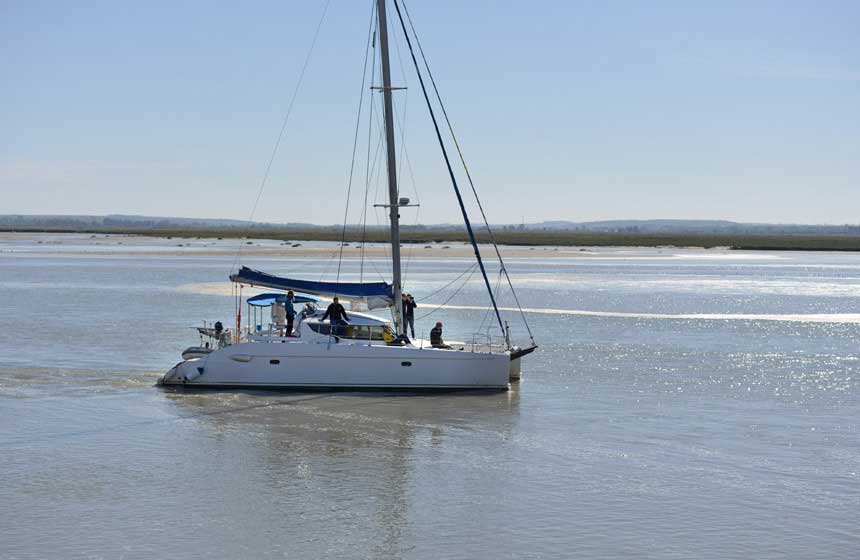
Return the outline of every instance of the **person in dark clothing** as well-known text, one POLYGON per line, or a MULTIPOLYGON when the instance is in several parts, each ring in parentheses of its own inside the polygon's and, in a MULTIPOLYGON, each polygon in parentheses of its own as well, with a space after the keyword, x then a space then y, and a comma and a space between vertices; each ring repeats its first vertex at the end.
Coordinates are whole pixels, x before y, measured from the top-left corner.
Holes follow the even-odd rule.
POLYGON ((326 311, 320 322, 323 322, 329 317, 331 326, 330 331, 332 335, 340 334, 342 326, 348 324, 349 320, 344 308, 339 302, 338 298, 334 297, 332 303, 328 306, 326 311))
POLYGON ((403 294, 402 299, 402 310, 404 329, 404 335, 408 325, 412 338, 415 338, 414 319, 414 309, 417 308, 417 304, 411 294, 403 294))
POLYGON ((215 321, 214 328, 215 338, 218 342, 218 347, 221 348, 225 346, 226 342, 226 336, 227 334, 223 327, 223 324, 219 321, 215 321))
POLYGON ((442 322, 437 322, 434 328, 430 332, 430 340, 432 348, 451 349, 449 345, 445 344, 442 338, 442 322))
POLYGON ((293 291, 288 291, 285 302, 285 307, 287 322, 286 332, 286 336, 292 336, 293 327, 295 316, 296 315, 294 306, 295 296, 293 291))

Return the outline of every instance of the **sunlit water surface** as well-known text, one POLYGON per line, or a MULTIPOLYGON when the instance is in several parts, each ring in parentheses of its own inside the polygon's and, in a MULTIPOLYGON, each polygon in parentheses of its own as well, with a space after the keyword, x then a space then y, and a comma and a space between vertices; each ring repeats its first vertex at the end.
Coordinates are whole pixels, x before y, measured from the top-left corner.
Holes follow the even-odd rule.
MULTIPOLYGON (((748 253, 673 249, 595 250, 565 258, 549 258, 550 249, 508 264, 540 349, 524 362, 524 380, 505 394, 399 395, 372 393, 171 392, 154 387, 157 376, 178 361, 181 350, 197 341, 191 326, 205 320, 230 322, 233 306, 226 277, 234 258, 225 241, 206 256, 160 255, 161 241, 140 242, 131 250, 108 237, 98 249, 69 237, 52 244, 6 239, 0 247, 0 309, 5 320, 0 345, 0 558, 473 558, 857 558, 860 547, 860 438, 859 429, 860 254, 748 253)), ((444 287, 471 266, 468 260, 421 258, 417 250, 407 265, 407 289, 419 299, 418 328, 423 332, 442 319, 448 338, 466 340, 487 318, 479 276, 444 287), (424 316, 443 301, 452 306, 424 316)), ((317 278, 331 277, 337 262, 320 258, 250 259, 243 262, 270 272, 317 278)), ((375 281, 388 267, 383 259, 365 263, 366 277, 375 281)), ((529 341, 514 313, 507 313, 519 341, 529 341)), ((345 279, 358 279, 360 264, 345 262, 345 279)), ((515 306, 510 296, 502 296, 502 307, 515 306)))

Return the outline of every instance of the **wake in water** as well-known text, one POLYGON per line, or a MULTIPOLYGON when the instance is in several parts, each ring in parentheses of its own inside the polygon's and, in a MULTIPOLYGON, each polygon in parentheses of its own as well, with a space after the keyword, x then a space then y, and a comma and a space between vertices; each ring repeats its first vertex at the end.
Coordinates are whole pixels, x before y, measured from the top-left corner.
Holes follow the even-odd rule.
MULTIPOLYGON (((771 321, 840 324, 860 324, 860 313, 803 314, 799 313, 773 314, 755 314, 735 313, 731 314, 715 313, 681 313, 677 314, 604 311, 548 308, 522 308, 525 313, 556 315, 583 316, 659 320, 702 320, 771 321)), ((225 283, 196 283, 179 286, 181 291, 214 295, 230 296, 230 285, 225 283)), ((444 305, 425 303, 425 307, 455 310, 485 310, 487 306, 467 305, 444 305)), ((265 291, 257 288, 246 289, 247 296, 265 291)), ((515 307, 499 307, 501 311, 519 312, 515 307)))
MULTIPOLYGON (((543 308, 522 308, 523 312, 556 315, 566 315, 644 319, 704 320, 734 320, 757 321, 773 321, 823 323, 841 323, 856 324, 860 323, 860 314, 846 313, 824 314, 724 314, 704 313, 700 314, 692 313, 677 314, 620 312, 543 308)), ((453 305, 442 305, 441 309, 468 310, 485 310, 487 306, 453 305)), ((518 312, 518 308, 510 307, 500 307, 499 310, 518 312)), ((434 304, 425 304, 430 308, 434 304)))
POLYGON ((156 379, 164 372, 148 371, 119 371, 107 369, 79 369, 36 367, 0 367, 0 397, 21 398, 43 397, 47 395, 56 395, 62 393, 65 388, 73 393, 84 390, 90 395, 103 392, 118 391, 154 386, 156 379))

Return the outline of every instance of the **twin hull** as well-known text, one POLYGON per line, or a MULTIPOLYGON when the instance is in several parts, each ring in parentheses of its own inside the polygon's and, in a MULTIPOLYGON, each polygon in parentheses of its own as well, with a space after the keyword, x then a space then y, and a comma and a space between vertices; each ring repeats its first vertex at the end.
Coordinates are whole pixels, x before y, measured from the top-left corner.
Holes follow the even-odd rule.
POLYGON ((250 343, 234 344, 205 356, 185 361, 172 368, 159 382, 164 385, 179 385, 205 387, 353 388, 358 389, 507 389, 510 372, 510 357, 506 354, 497 354, 425 348, 292 342, 284 343, 250 343))

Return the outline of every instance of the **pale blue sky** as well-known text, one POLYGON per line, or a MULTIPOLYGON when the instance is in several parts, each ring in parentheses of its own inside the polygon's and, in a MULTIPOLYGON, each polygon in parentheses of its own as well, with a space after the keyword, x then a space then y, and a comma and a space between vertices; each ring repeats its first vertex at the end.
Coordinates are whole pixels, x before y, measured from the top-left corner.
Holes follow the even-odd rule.
MULTIPOLYGON (((705 218, 776 222, 857 223, 860 204, 860 2, 812 1, 626 2, 410 0, 409 5, 492 222, 629 218, 705 218)), ((248 219, 264 168, 324 4, 320 1, 224 2, 0 1, 0 213, 120 213, 248 219)), ((342 217, 371 1, 333 0, 255 220, 337 223, 342 217)), ((423 208, 403 213, 407 222, 457 222, 459 217, 414 76, 407 75, 408 92, 396 94, 399 108, 406 106, 406 144, 423 208)), ((354 194, 363 198, 363 155, 354 194)), ((413 192, 407 178, 403 194, 413 192)))

